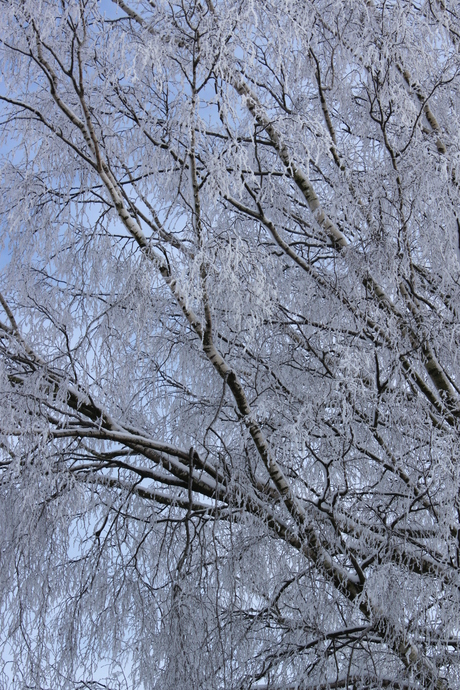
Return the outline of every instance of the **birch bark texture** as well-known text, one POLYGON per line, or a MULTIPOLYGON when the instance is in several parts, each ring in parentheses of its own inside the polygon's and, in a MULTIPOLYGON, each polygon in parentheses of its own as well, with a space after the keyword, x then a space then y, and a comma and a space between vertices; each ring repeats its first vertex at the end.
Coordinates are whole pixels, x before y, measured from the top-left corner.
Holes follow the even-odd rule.
POLYGON ((460 210, 460 19, 456 2, 300 0, 181 0, 2 0, 0 12, 2 77, 0 88, 2 270, 0 277, 0 631, 2 688, 137 690, 281 690, 354 689, 454 690, 460 686, 460 376, 460 210))

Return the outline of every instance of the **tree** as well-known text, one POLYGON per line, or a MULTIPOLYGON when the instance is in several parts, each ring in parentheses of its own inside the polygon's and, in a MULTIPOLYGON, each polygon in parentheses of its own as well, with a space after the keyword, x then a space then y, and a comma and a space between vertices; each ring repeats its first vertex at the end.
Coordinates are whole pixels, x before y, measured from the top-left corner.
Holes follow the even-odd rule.
POLYGON ((16 688, 275 689, 381 688, 454 690, 460 684, 460 563, 459 388, 460 300, 459 240, 460 24, 457 3, 314 0, 177 0, 3 0, 1 4, 2 106, 1 226, 4 242, 0 303, 1 597, 3 686, 16 688))

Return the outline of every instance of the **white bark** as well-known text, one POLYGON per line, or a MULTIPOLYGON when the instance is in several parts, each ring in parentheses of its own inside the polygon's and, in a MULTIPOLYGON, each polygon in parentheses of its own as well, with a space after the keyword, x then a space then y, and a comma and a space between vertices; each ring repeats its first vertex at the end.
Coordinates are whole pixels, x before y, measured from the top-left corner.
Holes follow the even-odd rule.
POLYGON ((175 4, 117 0, 111 3, 13 0, 2 4, 1 53, 5 83, 0 92, 2 148, 0 220, 7 243, 0 284, 0 494, 2 516, 0 595, 2 687, 185 689, 394 688, 452 690, 459 685, 459 450, 460 385, 458 374, 460 275, 456 258, 460 89, 457 16, 442 4, 308 2, 217 2, 175 4))

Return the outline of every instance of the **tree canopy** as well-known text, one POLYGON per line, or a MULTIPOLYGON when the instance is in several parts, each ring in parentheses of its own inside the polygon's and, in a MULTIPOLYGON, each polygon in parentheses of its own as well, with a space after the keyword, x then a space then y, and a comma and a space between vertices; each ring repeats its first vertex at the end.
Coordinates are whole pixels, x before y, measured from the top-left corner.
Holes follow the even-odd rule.
POLYGON ((460 19, 457 2, 437 0, 2 0, 0 7, 1 102, 0 223, 3 245, 0 281, 0 684, 16 689, 205 690, 314 690, 345 689, 454 690, 460 686, 460 378, 458 374, 460 334, 460 19))

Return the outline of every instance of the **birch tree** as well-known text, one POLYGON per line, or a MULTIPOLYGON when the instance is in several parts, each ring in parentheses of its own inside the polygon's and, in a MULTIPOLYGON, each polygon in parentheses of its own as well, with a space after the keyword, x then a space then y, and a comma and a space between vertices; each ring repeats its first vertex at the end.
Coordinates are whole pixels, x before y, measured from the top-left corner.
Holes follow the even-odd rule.
POLYGON ((354 689, 454 690, 460 686, 460 382, 458 373, 460 336, 459 191, 460 76, 458 3, 441 0, 393 1, 285 0, 1 0, 1 232, 3 240, 0 305, 0 592, 1 686, 9 689, 307 690, 354 689))

